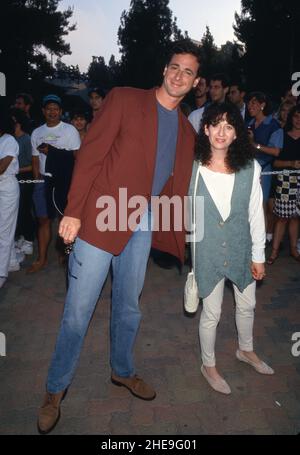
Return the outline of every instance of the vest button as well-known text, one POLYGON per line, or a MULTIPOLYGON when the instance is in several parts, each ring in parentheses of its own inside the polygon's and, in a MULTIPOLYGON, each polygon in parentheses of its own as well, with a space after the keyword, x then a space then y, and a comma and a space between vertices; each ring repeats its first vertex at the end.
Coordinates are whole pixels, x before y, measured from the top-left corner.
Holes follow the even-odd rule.
POLYGON ((226 260, 224 263, 224 267, 227 267, 228 266, 228 262, 226 260))
POLYGON ((223 227, 225 223, 222 221, 220 221, 219 226, 222 227, 223 227))
POLYGON ((224 249, 227 245, 227 243, 225 242, 224 243, 223 241, 222 246, 224 249))

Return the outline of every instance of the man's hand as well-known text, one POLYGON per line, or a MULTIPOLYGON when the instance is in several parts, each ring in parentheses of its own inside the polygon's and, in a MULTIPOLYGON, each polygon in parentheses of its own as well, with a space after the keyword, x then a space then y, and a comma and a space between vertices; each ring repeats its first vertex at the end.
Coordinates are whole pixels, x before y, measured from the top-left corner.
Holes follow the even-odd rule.
POLYGON ((256 280, 261 280, 266 276, 265 271, 265 267, 264 263, 258 263, 252 262, 251 270, 253 278, 256 280))
POLYGON ((65 244, 73 243, 78 233, 81 226, 81 222, 80 219, 65 216, 62 219, 59 226, 59 234, 63 239, 65 244))
POLYGON ((49 145, 45 143, 41 143, 37 148, 39 151, 39 152, 44 154, 47 155, 49 150, 49 145))

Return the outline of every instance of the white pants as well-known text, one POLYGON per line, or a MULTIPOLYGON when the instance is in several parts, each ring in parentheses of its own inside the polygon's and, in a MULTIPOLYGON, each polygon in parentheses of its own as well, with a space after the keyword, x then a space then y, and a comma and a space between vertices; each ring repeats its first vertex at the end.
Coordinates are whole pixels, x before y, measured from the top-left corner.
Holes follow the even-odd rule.
MULTIPOLYGON (((216 330, 220 319, 224 290, 225 279, 222 279, 216 286, 212 292, 207 298, 203 299, 203 308, 200 319, 199 331, 202 359, 204 365, 210 367, 214 367, 216 363, 215 358, 215 350, 216 330)), ((256 301, 255 295, 256 287, 256 282, 254 281, 241 293, 235 285, 233 285, 236 304, 236 322, 238 333, 239 348, 244 351, 253 351, 253 334, 254 312, 256 301)))
POLYGON ((2 175, 0 178, 0 277, 8 277, 8 269, 12 250, 14 246, 14 239, 16 227, 19 203, 19 184, 15 176, 16 175, 2 175))

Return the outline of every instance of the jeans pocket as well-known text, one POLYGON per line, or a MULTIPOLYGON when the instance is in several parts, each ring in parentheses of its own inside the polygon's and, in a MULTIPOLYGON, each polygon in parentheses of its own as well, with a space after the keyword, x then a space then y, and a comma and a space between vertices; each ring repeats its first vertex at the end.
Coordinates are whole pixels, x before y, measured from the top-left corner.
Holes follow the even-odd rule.
POLYGON ((69 279, 73 278, 77 280, 78 278, 78 272, 79 270, 82 266, 82 262, 81 262, 76 254, 76 244, 75 244, 72 251, 70 255, 70 259, 69 263, 68 272, 69 279))

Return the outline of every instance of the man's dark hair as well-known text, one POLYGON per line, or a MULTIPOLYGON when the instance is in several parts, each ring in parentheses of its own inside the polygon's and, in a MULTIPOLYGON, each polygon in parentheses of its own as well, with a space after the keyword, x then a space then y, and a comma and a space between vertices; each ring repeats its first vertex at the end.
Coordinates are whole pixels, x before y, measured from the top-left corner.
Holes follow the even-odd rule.
POLYGON ((21 126, 21 128, 25 133, 29 133, 30 131, 30 127, 29 120, 27 116, 24 111, 21 110, 16 108, 12 108, 10 112, 10 116, 13 120, 21 126))
POLYGON ((179 40, 173 43, 172 44, 166 60, 166 65, 168 66, 174 55, 183 54, 190 54, 194 56, 196 58, 199 65, 197 76, 200 76, 200 69, 201 63, 200 48, 189 39, 182 39, 184 40, 179 40))
POLYGON ((7 134, 14 135, 15 129, 15 123, 10 114, 9 110, 5 109, 0 111, 0 134, 7 134))
POLYGON ((88 96, 90 97, 92 93, 97 93, 100 97, 104 99, 106 95, 105 90, 100 87, 92 87, 88 89, 88 96))
POLYGON ((201 74, 201 79, 204 79, 206 82, 207 87, 209 84, 209 80, 208 76, 201 74))
POLYGON ((32 96, 30 94, 24 93, 18 93, 15 98, 15 99, 22 98, 25 104, 25 105, 29 105, 32 106, 34 102, 32 96))
POLYGON ((284 129, 287 132, 291 131, 293 128, 293 118, 296 113, 300 113, 300 104, 299 104, 295 106, 290 110, 290 111, 288 115, 286 125, 284 129))
POLYGON ((87 122, 89 119, 89 114, 83 109, 76 109, 72 111, 71 110, 70 116, 70 120, 72 120, 77 117, 84 118, 87 122))
POLYGON ((220 103, 214 102, 208 107, 206 109, 203 116, 202 125, 198 137, 196 148, 196 159, 200 161, 203 165, 207 165, 210 163, 212 156, 211 146, 208 137, 205 132, 205 127, 209 127, 211 125, 215 126, 225 117, 228 123, 234 127, 236 134, 236 138, 229 147, 225 162, 226 162, 227 168, 235 172, 236 172, 245 167, 253 160, 255 151, 254 147, 251 145, 245 124, 239 109, 233 104, 228 102, 220 103))
POLYGON ((230 87, 235 86, 237 87, 240 92, 245 92, 246 94, 246 87, 244 83, 240 81, 236 81, 234 80, 230 83, 230 87))
POLYGON ((225 88, 229 87, 229 80, 226 74, 222 73, 216 73, 218 74, 214 74, 210 79, 210 83, 212 81, 220 81, 222 85, 223 88, 225 88))

